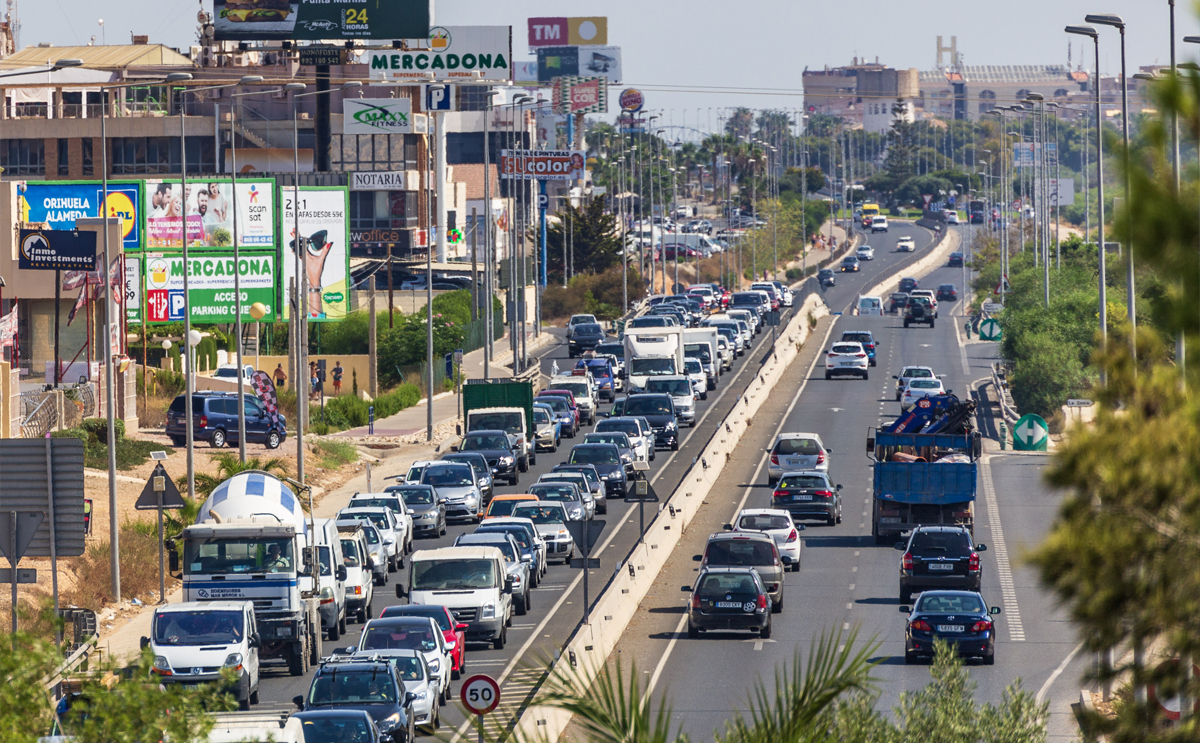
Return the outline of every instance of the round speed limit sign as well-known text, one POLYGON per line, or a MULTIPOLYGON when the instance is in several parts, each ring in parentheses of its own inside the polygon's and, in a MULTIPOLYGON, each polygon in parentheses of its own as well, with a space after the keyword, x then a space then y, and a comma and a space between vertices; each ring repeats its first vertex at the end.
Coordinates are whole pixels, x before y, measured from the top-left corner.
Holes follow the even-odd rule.
POLYGON ((500 702, 500 689, 498 683, 492 678, 486 675, 479 674, 470 677, 462 684, 460 696, 463 705, 472 713, 478 715, 485 715, 493 711, 500 702))

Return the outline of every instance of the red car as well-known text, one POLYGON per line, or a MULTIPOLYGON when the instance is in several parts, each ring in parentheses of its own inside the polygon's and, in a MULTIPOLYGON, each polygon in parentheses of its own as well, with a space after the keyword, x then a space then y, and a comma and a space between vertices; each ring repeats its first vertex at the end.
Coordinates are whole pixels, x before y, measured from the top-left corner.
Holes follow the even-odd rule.
POLYGON ((446 644, 450 653, 453 679, 458 679, 465 666, 465 632, 469 625, 456 622, 450 610, 446 607, 438 605, 410 605, 395 605, 386 607, 380 615, 380 618, 404 616, 428 617, 433 619, 443 632, 446 644))
POLYGON ((575 417, 576 425, 577 429, 581 424, 580 411, 574 397, 573 393, 568 390, 557 390, 552 389, 540 391, 538 396, 552 395, 562 397, 567 400, 575 417))

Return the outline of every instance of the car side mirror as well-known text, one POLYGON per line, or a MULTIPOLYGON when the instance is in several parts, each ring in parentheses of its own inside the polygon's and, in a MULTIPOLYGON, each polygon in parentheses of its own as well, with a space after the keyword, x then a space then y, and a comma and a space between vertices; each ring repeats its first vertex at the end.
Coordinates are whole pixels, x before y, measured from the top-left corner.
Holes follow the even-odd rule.
POLYGON ((723 524, 722 528, 726 531, 733 531, 733 527, 732 525, 727 523, 728 524, 723 524))
POLYGON ((450 448, 451 452, 457 452, 460 450, 459 449, 458 445, 451 445, 450 448))
POLYGON ((986 544, 979 543, 974 546, 975 551, 982 552, 987 550, 986 544))
POLYGON ((395 589, 395 593, 397 598, 404 598, 406 595, 406 590, 402 584, 398 583, 395 589))
POLYGON ((832 454, 833 452, 833 450, 832 449, 827 447, 826 449, 826 453, 832 454))
POLYGON ((838 483, 835 487, 837 491, 841 491, 843 489, 843 485, 839 484, 838 483))
POLYGON ((909 614, 912 610, 912 606, 902 605, 899 608, 899 612, 903 614, 909 614))
POLYGON ((504 593, 509 594, 513 593, 513 588, 514 584, 512 578, 506 578, 504 584, 504 593))
POLYGON ((683 585, 685 586, 681 586, 681 591, 687 593, 691 593, 692 591, 692 587, 688 585, 683 585))
POLYGON ((998 615, 1002 611, 1000 607, 992 606, 994 607, 990 607, 989 614, 994 615, 998 615))
POLYGON ((345 581, 347 577, 347 571, 345 566, 338 566, 335 574, 337 580, 341 581, 345 581))
POLYGON ((797 531, 804 531, 807 529, 806 525, 802 524, 798 524, 794 526, 796 527, 797 531))
POLYGON ((144 636, 140 638, 140 647, 143 651, 150 645, 150 638, 144 636))
POLYGON ((457 623, 454 628, 454 631, 464 631, 464 632, 468 629, 468 625, 464 623, 457 623))
POLYGON ((703 559, 701 555, 694 555, 693 558, 692 558, 694 562, 699 562, 703 559))
POLYGON ((894 549, 898 551, 906 551, 906 544, 903 542, 896 542, 894 545, 894 549))
POLYGON ((292 698, 292 702, 301 712, 304 708, 304 697, 301 695, 297 695, 292 698))
POLYGON ((950 395, 948 394, 952 394, 953 390, 951 389, 946 389, 944 393, 945 394, 950 395))
POLYGON ((172 550, 168 552, 168 570, 172 573, 178 573, 180 570, 180 560, 178 550, 172 550))
POLYGON ((893 380, 894 379, 898 379, 899 377, 896 375, 892 375, 893 380))
POLYGON ((248 646, 251 648, 257 648, 261 646, 261 638, 258 632, 253 632, 248 639, 248 646))
POLYGON ((415 692, 406 692, 404 698, 403 706, 410 707, 415 699, 415 692))

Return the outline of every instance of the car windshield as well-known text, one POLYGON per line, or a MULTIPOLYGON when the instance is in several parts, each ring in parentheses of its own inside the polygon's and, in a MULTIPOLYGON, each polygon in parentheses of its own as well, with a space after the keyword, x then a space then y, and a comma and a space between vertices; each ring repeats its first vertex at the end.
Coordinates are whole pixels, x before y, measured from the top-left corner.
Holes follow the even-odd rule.
POLYGON ((759 590, 753 575, 748 572, 737 572, 733 573, 711 573, 704 576, 696 587, 695 592, 698 596, 705 597, 721 596, 732 593, 745 594, 757 594, 759 590))
POLYGON ((500 435, 467 435, 462 441, 459 447, 460 451, 482 451, 504 449, 508 448, 508 441, 506 436, 500 435))
POLYGON ((669 394, 676 397, 683 396, 691 396, 692 393, 691 384, 687 379, 671 380, 652 380, 647 381, 645 388, 646 392, 653 393, 660 393, 669 394))
POLYGON ((415 561, 412 568, 412 590, 470 590, 495 587, 497 584, 493 560, 481 558, 475 559, 439 559, 415 561))
POLYGON ((432 489, 428 488, 405 488, 398 491, 406 505, 429 505, 434 503, 435 499, 432 489))
POLYGON ((930 378, 934 376, 931 370, 922 368, 912 368, 908 369, 905 369, 902 376, 908 378, 930 378))
POLYGON ((572 464, 620 464, 619 454, 615 446, 603 446, 579 446, 572 450, 568 461, 572 464))
POLYGON ((584 324, 593 324, 597 321, 594 315, 576 315, 571 317, 570 324, 576 326, 584 324))
POLYGON ((665 317, 658 315, 653 316, 643 316, 629 322, 626 326, 627 329, 633 329, 647 327, 664 327, 668 326, 668 321, 665 317))
MULTIPOLYGON (((595 433, 610 432, 608 431, 625 433, 630 436, 639 436, 640 427, 635 421, 627 420, 608 420, 599 422, 595 429, 595 433)), ((588 434, 589 436, 594 434, 588 434)))
POLYGON ((980 613, 984 611, 984 606, 979 597, 969 594, 961 594, 939 595, 924 595, 919 602, 918 611, 925 613, 954 614, 963 614, 980 613))
POLYGON ((406 605, 394 605, 386 609, 384 616, 390 617, 395 616, 411 616, 432 618, 442 632, 451 630, 451 622, 444 607, 440 605, 419 605, 410 604, 406 605))
POLYGON ((718 539, 710 543, 706 551, 706 562, 710 565, 757 566, 769 566, 774 564, 774 552, 771 544, 766 542, 748 538, 740 539, 718 539))
POLYGON ((703 368, 699 360, 691 358, 685 358, 685 372, 688 374, 699 374, 704 373, 703 368))
POLYGON ((789 517, 784 515, 759 514, 742 516, 739 520, 738 525, 739 530, 752 530, 757 531, 776 530, 788 528, 792 527, 793 525, 789 517))
POLYGON ((344 563, 346 567, 360 567, 361 563, 358 548, 358 542, 353 539, 340 539, 344 563))
POLYGON ((820 451, 820 446, 814 439, 804 438, 786 438, 781 440, 777 443, 773 452, 775 454, 816 456, 820 451))
POLYGON ((322 716, 302 719, 302 727, 305 743, 371 743, 374 737, 367 718, 360 713, 353 716, 349 715, 333 717, 322 716))
POLYGON ((488 515, 494 517, 499 517, 510 516, 517 505, 528 500, 493 499, 488 508, 488 515))
POLYGON ((543 409, 535 409, 533 414, 534 422, 537 424, 547 424, 552 422, 552 420, 549 412, 543 409))
POLYGON ((613 432, 615 433, 594 433, 585 435, 584 443, 590 444, 594 443, 599 444, 611 444, 629 448, 629 443, 625 434, 613 432))
POLYGON ((529 533, 524 528, 503 526, 493 527, 481 526, 476 529, 474 533, 481 534, 487 533, 510 534, 515 540, 522 550, 527 550, 531 548, 532 544, 529 533))
POLYGON ((783 490, 794 489, 820 489, 825 488, 827 484, 822 477, 809 475, 793 475, 782 477, 776 488, 783 490))
POLYGON ((940 389, 940 384, 937 380, 921 379, 914 379, 909 385, 909 389, 940 389))
POLYGON ((607 361, 601 362, 592 362, 587 365, 587 369, 592 373, 594 377, 611 377, 611 371, 607 361))
POLYGON ((378 531, 371 525, 365 523, 362 527, 363 532, 369 545, 375 545, 380 543, 380 539, 378 531))
POLYGON ((419 481, 424 470, 425 466, 423 465, 417 465, 410 468, 406 476, 406 481, 412 482, 419 481))
POLYGON ((386 516, 382 511, 371 511, 369 512, 358 512, 354 513, 348 512, 344 512, 339 515, 339 518, 348 519, 366 520, 373 524, 377 528, 381 530, 388 530, 392 528, 386 516))
POLYGON ((230 645, 240 643, 243 636, 243 614, 239 611, 229 611, 199 610, 197 611, 184 611, 156 612, 154 619, 153 634, 155 645, 182 645, 186 646, 209 645, 230 645))
POLYGON ((581 474, 588 483, 598 486, 600 482, 598 475, 594 468, 581 466, 577 467, 561 466, 555 468, 555 471, 564 473, 575 472, 581 474))
POLYGON ((917 531, 910 545, 911 550, 961 553, 969 550, 969 540, 966 532, 956 531, 947 532, 935 531, 917 531))
POLYGON ((869 344, 873 342, 871 333, 863 332, 844 332, 842 339, 843 341, 869 344))
POLYGON ((619 343, 600 343, 595 348, 595 353, 615 356, 619 358, 623 357, 624 351, 623 345, 619 343))
POLYGON ((938 287, 939 291, 951 291, 949 292, 955 291, 956 287, 952 284, 943 284, 938 287))
POLYGON ((541 403, 546 404, 558 413, 566 413, 570 412, 569 403, 563 398, 551 395, 539 395, 537 399, 541 403))
POLYGON ((309 695, 308 706, 315 706, 350 704, 372 704, 393 703, 397 702, 397 691, 391 675, 372 670, 354 671, 338 671, 321 674, 314 679, 309 695))
POLYGON ((237 369, 233 367, 221 367, 216 370, 214 376, 218 378, 237 378, 237 369))
POLYGON ((529 487, 530 494, 538 496, 538 500, 549 501, 578 501, 580 498, 575 487, 569 484, 537 483, 529 487))
POLYGON ((400 511, 400 507, 398 502, 399 498, 398 493, 396 498, 367 498, 355 497, 351 499, 350 507, 385 508, 391 509, 394 513, 400 511))
POLYGON ((673 375, 678 373, 675 364, 675 358, 635 358, 631 360, 631 365, 630 374, 637 376, 658 376, 673 375))
POLYGON ((527 518, 531 520, 536 524, 563 524, 566 520, 564 511, 561 507, 543 506, 531 506, 523 505, 514 510, 514 517, 521 518, 527 518))
POLYGON ((838 354, 855 354, 862 353, 862 349, 860 345, 856 344, 836 344, 832 346, 832 352, 838 354))
POLYGON ((504 555, 506 560, 510 562, 517 562, 521 559, 519 554, 517 554, 512 544, 506 539, 494 539, 491 541, 484 540, 478 541, 467 539, 456 546, 481 546, 494 547, 500 550, 504 555))
POLYGON ((638 395, 627 399, 624 411, 626 415, 671 415, 673 411, 671 403, 667 399, 646 397, 638 395))
POLYGON ((845 264, 849 264, 852 265, 858 263, 857 259, 853 256, 849 256, 845 258, 841 261, 845 264))

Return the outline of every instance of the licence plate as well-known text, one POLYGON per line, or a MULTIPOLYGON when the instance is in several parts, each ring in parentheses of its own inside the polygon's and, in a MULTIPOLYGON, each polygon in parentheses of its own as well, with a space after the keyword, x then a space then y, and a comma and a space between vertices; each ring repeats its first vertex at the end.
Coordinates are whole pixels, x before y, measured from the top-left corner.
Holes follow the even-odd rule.
POLYGON ((845 360, 847 361, 839 361, 840 366, 855 366, 857 362, 853 361, 845 360))
POLYGON ((801 494, 792 496, 793 500, 805 501, 809 501, 813 500, 813 496, 810 494, 801 494))
POLYGON ((898 517, 882 517, 880 520, 881 523, 886 523, 890 524, 895 523, 901 523, 901 519, 898 517))
POLYGON ((928 563, 927 568, 931 571, 952 571, 954 568, 954 564, 950 563, 928 563))
POLYGON ((719 601, 715 603, 716 608, 742 608, 742 602, 724 601, 719 601))
POLYGON ((793 466, 802 466, 802 460, 798 458, 789 458, 787 461, 788 465, 793 466))
POLYGON ((965 631, 965 625, 936 625, 936 630, 940 633, 961 633, 965 631))

